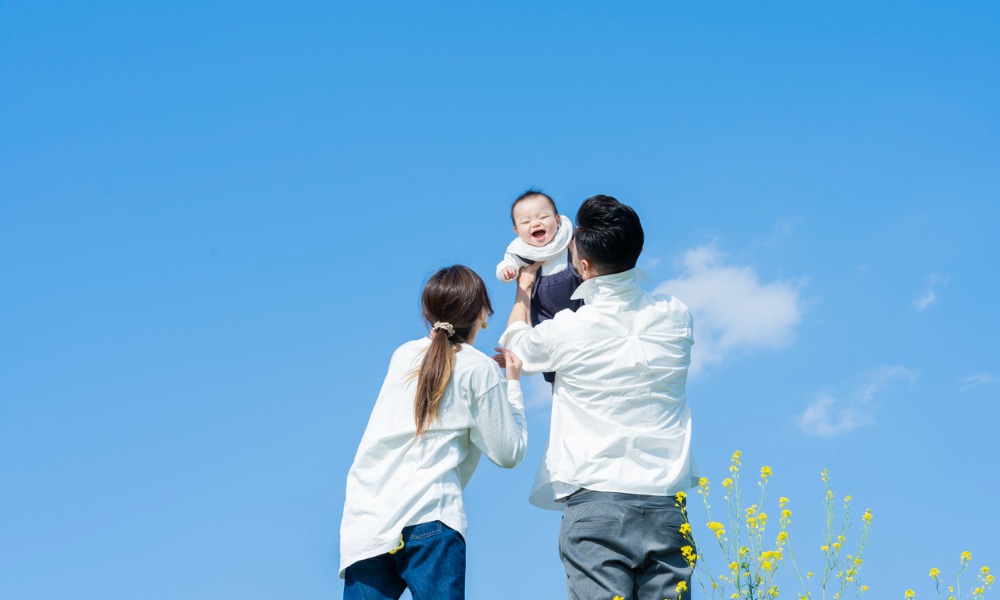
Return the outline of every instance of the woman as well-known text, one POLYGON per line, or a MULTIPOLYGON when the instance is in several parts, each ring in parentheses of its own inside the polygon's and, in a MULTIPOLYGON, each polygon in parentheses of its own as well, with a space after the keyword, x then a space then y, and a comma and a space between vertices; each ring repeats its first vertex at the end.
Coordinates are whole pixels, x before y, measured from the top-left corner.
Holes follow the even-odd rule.
POLYGON ((466 520, 462 493, 483 453, 498 466, 511 469, 521 461, 528 439, 519 380, 521 361, 505 349, 506 381, 495 361, 471 346, 493 311, 484 283, 476 273, 464 266, 451 266, 433 274, 422 293, 422 315, 431 328, 429 336, 403 344, 393 354, 388 371, 348 477, 346 499, 341 529, 340 576, 345 578, 344 599, 398 599, 408 586, 415 600, 464 600, 466 520))

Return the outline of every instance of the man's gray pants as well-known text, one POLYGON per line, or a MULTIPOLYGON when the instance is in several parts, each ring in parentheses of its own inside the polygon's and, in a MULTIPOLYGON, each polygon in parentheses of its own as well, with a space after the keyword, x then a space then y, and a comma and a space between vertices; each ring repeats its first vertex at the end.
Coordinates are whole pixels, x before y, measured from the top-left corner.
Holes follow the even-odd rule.
POLYGON ((569 497, 559 533, 559 550, 567 575, 568 596, 570 600, 610 600, 616 596, 631 600, 676 600, 676 585, 683 581, 689 590, 683 593, 683 599, 690 598, 690 581, 693 568, 682 555, 681 547, 692 544, 679 531, 685 519, 674 496, 655 496, 593 491, 583 489, 569 497))

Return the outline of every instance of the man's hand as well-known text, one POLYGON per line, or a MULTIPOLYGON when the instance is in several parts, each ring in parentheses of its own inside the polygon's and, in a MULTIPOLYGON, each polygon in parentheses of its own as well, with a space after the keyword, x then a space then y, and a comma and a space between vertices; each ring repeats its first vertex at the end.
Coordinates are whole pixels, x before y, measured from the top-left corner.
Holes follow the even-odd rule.
POLYGON ((539 270, 542 263, 539 261, 536 262, 521 268, 517 276, 517 281, 518 287, 530 293, 533 288, 539 270))
POLYGON ((514 305, 507 323, 508 327, 518 322, 524 322, 530 326, 530 311, 531 297, 533 289, 541 263, 536 261, 536 262, 521 269, 517 279, 517 286, 514 305))

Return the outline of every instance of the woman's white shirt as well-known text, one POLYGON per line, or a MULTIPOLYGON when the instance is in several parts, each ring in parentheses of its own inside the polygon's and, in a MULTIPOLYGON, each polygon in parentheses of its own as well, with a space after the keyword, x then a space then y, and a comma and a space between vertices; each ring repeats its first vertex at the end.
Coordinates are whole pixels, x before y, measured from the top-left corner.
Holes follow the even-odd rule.
POLYGON ((340 545, 340 577, 344 577, 345 569, 355 562, 383 554, 398 546, 402 529, 407 526, 439 520, 465 537, 467 528, 462 491, 470 479, 482 454, 501 467, 512 468, 523 458, 527 442, 527 433, 521 389, 518 381, 506 381, 498 365, 489 357, 465 343, 456 354, 452 376, 440 405, 438 416, 422 436, 416 437, 413 404, 417 381, 416 374, 431 338, 422 338, 402 345, 393 354, 388 371, 348 476, 340 545))

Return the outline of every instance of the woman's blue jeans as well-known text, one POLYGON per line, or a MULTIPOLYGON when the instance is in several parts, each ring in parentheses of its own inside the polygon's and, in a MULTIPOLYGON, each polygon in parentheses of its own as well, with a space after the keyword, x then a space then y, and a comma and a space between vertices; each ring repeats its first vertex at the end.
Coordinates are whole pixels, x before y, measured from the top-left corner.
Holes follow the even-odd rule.
POLYGON ((345 574, 344 600, 398 600, 408 587, 414 600, 465 600, 466 545, 462 535, 438 521, 405 527, 402 531, 403 547, 392 554, 384 554, 354 563, 347 568, 345 574))

